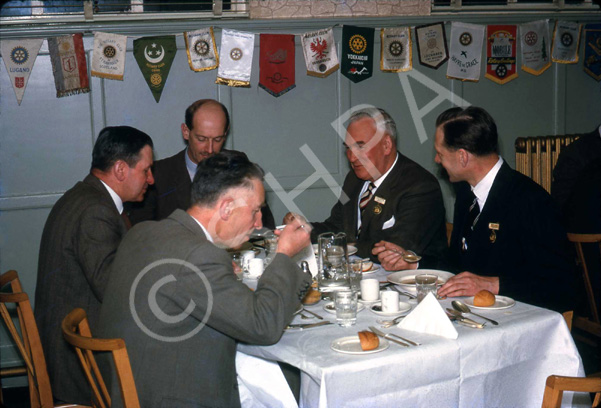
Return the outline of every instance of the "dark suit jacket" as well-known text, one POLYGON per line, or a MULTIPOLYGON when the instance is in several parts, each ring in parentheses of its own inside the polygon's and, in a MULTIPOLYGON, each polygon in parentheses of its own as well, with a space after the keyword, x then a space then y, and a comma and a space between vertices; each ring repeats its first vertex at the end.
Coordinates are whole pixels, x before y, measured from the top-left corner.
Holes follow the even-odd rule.
POLYGON ((468 183, 462 182, 455 185, 457 195, 454 214, 454 227, 451 239, 450 252, 451 263, 455 272, 467 271, 484 276, 497 276, 500 280, 499 295, 512 297, 516 300, 560 311, 569 310, 573 305, 574 269, 572 265, 566 234, 561 224, 559 211, 556 204, 543 188, 527 177, 513 170, 504 162, 494 181, 488 197, 472 235, 467 251, 462 251, 462 238, 464 226, 472 200, 470 196, 470 187, 468 183), (494 242, 491 238, 490 222, 499 225, 494 242))
MULTIPOLYGON (((186 151, 185 149, 173 156, 154 162, 153 173, 155 181, 154 185, 150 186, 143 202, 141 203, 128 203, 126 207, 127 208, 129 217, 133 224, 143 221, 152 220, 160 220, 166 218, 176 209, 186 210, 190 207, 191 193, 191 180, 186 166, 185 157, 186 151)), ((273 216, 267 204, 262 210, 263 222, 264 226, 271 229, 275 229, 275 224, 273 216)))
POLYGON ((588 164, 597 159, 601 158, 601 137, 597 128, 590 133, 583 135, 578 139, 563 149, 558 158, 557 163, 553 170, 553 179, 551 191, 552 196, 558 203, 563 213, 564 207, 570 196, 573 188, 581 173, 588 164))
POLYGON ((109 270, 120 242, 126 231, 125 225, 108 191, 96 177, 89 175, 83 181, 78 183, 58 200, 51 211, 44 228, 40 248, 35 299, 35 315, 49 371, 54 397, 71 403, 90 404, 90 391, 74 351, 64 340, 61 331, 61 321, 73 309, 79 307, 86 309, 92 330, 95 329, 108 277, 109 270))
MULTIPOLYGON (((362 257, 368 257, 377 262, 377 258, 371 252, 374 244, 382 240, 389 241, 411 250, 424 257, 420 263, 420 267, 436 267, 440 258, 444 257, 447 247, 446 240, 445 213, 441 190, 438 182, 435 177, 418 164, 399 153, 397 162, 384 181, 379 187, 365 209, 366 222, 362 226, 361 235, 357 241, 358 255, 362 257), (384 229, 384 224, 394 217, 394 221, 390 227, 384 229), (378 203, 377 197, 384 199, 384 204, 378 203)), ((346 232, 348 242, 355 242, 358 220, 358 205, 359 195, 365 182, 350 171, 344 182, 343 191, 350 200, 343 203, 343 194, 332 209, 330 217, 322 223, 313 223, 312 239, 316 243, 317 236, 324 232, 346 232)))
MULTIPOLYGON (((98 332, 101 337, 122 337, 126 343, 140 400, 141 407, 240 407, 235 368, 236 341, 266 345, 278 341, 300 303, 300 292, 308 287, 310 280, 286 255, 278 254, 263 274, 254 292, 241 282, 237 281, 232 268, 231 256, 208 241, 199 225, 185 212, 178 210, 165 220, 138 224, 127 234, 118 251, 102 308, 98 332), (135 294, 130 310, 130 292, 135 294)), ((113 388, 113 408, 122 406, 118 388, 113 388)))

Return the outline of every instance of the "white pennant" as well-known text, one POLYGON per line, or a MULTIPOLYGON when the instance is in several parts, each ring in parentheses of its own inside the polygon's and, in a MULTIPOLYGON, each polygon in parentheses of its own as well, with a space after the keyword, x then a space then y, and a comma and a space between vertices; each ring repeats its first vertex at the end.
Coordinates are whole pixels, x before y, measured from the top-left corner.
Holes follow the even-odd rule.
POLYGON ((123 35, 109 33, 95 32, 94 37, 92 60, 91 75, 103 78, 117 80, 123 80, 125 64, 127 36, 123 35))
POLYGON ((447 78, 454 79, 459 79, 465 81, 479 81, 481 69, 482 47, 485 29, 485 25, 479 25, 456 22, 453 22, 452 25, 450 42, 451 46, 450 55, 447 72, 447 78))
POLYGON ((207 27, 209 28, 197 30, 192 32, 185 32, 184 36, 189 65, 192 70, 198 72, 216 69, 219 64, 219 60, 213 32, 213 27, 207 27))
POLYGON ((243 32, 223 29, 222 34, 220 56, 220 61, 216 83, 239 87, 250 87, 250 82, 254 45, 254 33, 243 32))
POLYGON ((409 27, 396 27, 394 28, 385 28, 381 29, 381 54, 380 67, 383 72, 402 72, 412 70, 412 46, 411 33, 409 27))
POLYGON ((551 66, 550 51, 550 41, 548 25, 548 20, 541 20, 519 25, 522 60, 522 70, 534 75, 540 75, 551 66))
POLYGON ((578 50, 580 37, 581 25, 575 22, 561 21, 557 21, 555 26, 553 38, 552 61, 557 63, 570 64, 575 64, 579 61, 578 50))
POLYGON ((0 43, 0 51, 12 84, 18 104, 20 105, 23 98, 27 83, 43 41, 43 39, 19 39, 17 40, 2 40, 0 43))
POLYGON ((336 71, 339 67, 339 62, 335 45, 334 37, 332 28, 328 28, 302 34, 301 38, 302 42, 304 55, 307 69, 307 75, 324 78, 336 71))

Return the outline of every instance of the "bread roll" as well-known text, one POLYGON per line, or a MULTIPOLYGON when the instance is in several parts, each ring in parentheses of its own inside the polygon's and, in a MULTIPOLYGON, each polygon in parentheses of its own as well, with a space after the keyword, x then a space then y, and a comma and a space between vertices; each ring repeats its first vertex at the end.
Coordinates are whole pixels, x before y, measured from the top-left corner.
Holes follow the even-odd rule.
POLYGON ((477 293, 474 297, 474 301, 473 302, 474 306, 483 307, 487 307, 491 306, 495 304, 495 295, 489 291, 485 290, 481 290, 481 291, 477 293))
POLYGON ((374 333, 370 331, 359 331, 358 334, 360 340, 360 344, 363 351, 366 351, 376 349, 379 345, 379 340, 378 336, 374 333))
POLYGON ((316 303, 320 301, 321 299, 321 294, 316 288, 316 284, 313 285, 307 292, 302 300, 302 304, 307 305, 311 305, 316 303))

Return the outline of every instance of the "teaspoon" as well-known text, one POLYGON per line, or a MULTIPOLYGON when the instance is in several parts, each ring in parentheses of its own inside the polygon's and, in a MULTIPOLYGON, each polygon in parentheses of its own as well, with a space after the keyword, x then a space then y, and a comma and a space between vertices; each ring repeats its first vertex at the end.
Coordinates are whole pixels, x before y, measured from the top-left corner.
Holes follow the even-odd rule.
POLYGON ((486 320, 490 322, 494 325, 499 325, 496 321, 481 315, 475 313, 471 311, 471 310, 468 306, 461 302, 456 300, 455 300, 451 302, 454 309, 462 313, 469 313, 479 317, 486 320))
POLYGON ((423 258, 414 252, 410 250, 408 250, 405 252, 397 251, 395 250, 394 252, 398 253, 403 259, 405 261, 408 263, 414 263, 418 262, 423 258))

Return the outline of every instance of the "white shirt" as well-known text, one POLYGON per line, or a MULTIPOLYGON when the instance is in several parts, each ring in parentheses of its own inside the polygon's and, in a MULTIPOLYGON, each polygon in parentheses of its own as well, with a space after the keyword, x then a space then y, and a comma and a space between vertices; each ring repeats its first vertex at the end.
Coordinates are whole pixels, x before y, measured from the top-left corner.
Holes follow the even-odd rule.
POLYGON ((102 183, 109 193, 120 215, 123 211, 123 202, 119 195, 111 188, 105 183, 101 180, 99 181, 102 183))
POLYGON ((487 174, 476 186, 472 187, 472 191, 477 198, 480 211, 482 211, 488 196, 493 183, 503 163, 503 159, 499 155, 499 158, 497 162, 491 169, 487 174))
MULTIPOLYGON (((388 170, 388 171, 379 178, 373 182, 375 186, 372 190, 372 197, 374 196, 378 188, 384 181, 396 164, 398 160, 398 152, 392 165, 388 170)), ((360 192, 357 203, 358 203, 357 208, 358 209, 357 214, 358 219, 357 228, 361 228, 361 210, 359 204, 361 197, 368 187, 370 182, 366 181, 363 186, 360 192)))
POLYGON ((190 158, 188 154, 188 147, 185 152, 185 159, 186 167, 188 171, 191 181, 193 181, 196 172, 197 166, 197 164, 193 162, 190 158))
POLYGON ((196 218, 192 217, 201 228, 203 231, 207 239, 212 243, 214 243, 212 236, 209 234, 207 230, 196 218))

